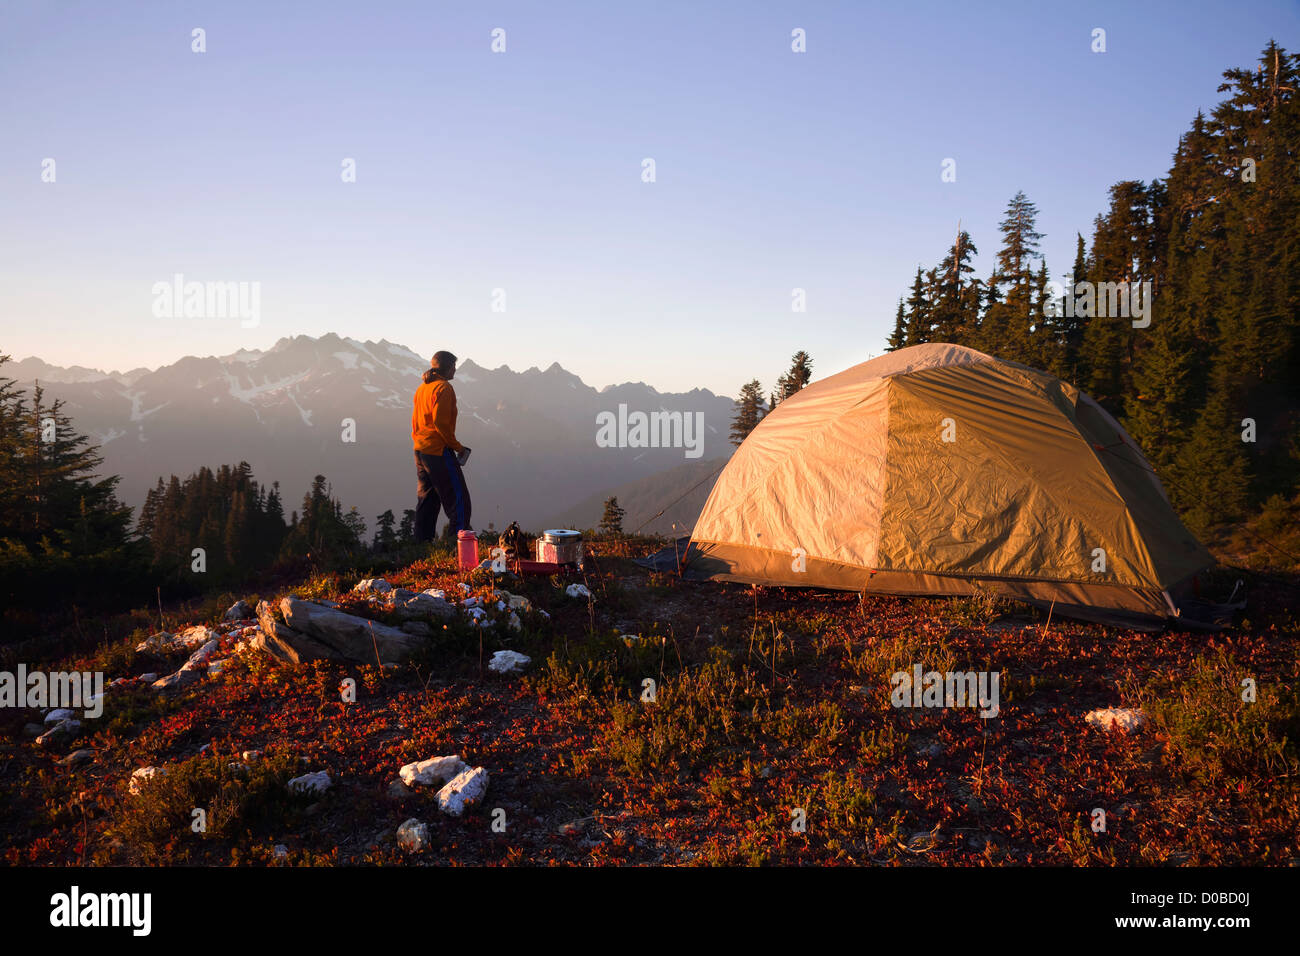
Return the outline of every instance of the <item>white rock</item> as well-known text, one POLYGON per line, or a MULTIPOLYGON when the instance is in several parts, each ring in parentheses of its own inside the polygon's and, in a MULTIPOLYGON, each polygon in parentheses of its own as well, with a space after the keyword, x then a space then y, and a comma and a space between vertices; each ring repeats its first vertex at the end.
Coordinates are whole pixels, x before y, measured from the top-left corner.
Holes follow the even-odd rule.
POLYGON ((531 658, 523 654, 509 650, 501 650, 494 653, 488 665, 489 670, 502 674, 511 674, 519 672, 531 662, 531 658))
POLYGON ((398 845, 403 849, 409 852, 420 852, 427 848, 430 842, 428 826, 415 818, 410 818, 399 826, 396 834, 398 845))
POLYGON ((436 588, 429 588, 422 592, 420 592, 436 598, 444 600, 446 599, 446 594, 445 590, 436 588))
POLYGON ((582 598, 590 598, 590 592, 584 584, 573 583, 566 588, 566 593, 569 597, 582 598))
POLYGON ((51 725, 35 740, 36 745, 43 747, 50 746, 63 740, 75 738, 79 734, 81 726, 81 721, 68 718, 51 725))
POLYGON ((478 596, 471 596, 461 601, 462 606, 467 607, 479 607, 482 603, 478 596))
POLYGON ((355 586, 353 590, 360 593, 375 593, 382 594, 392 590, 392 585, 383 578, 378 578, 374 579, 364 579, 355 586))
POLYGON ((218 649, 218 641, 214 639, 207 642, 192 654, 188 660, 181 666, 180 670, 199 670, 206 667, 211 657, 218 649))
POLYGON ((399 770, 399 776, 404 784, 412 787, 417 785, 440 786, 452 780, 468 768, 458 755, 435 757, 405 765, 399 770))
POLYGON ((287 846, 282 844, 276 844, 273 849, 274 856, 277 858, 286 858, 289 854, 289 850, 287 846))
POLYGON ((75 719, 75 711, 67 708, 56 708, 45 715, 43 722, 48 725, 57 723, 67 719, 75 719))
POLYGON ((508 626, 512 631, 519 632, 522 630, 522 622, 517 613, 512 611, 508 620, 508 626))
POLYGON ((193 649, 220 639, 220 634, 213 629, 202 625, 196 625, 177 633, 176 644, 186 649, 193 649))
POLYGON ((467 594, 471 592, 471 587, 467 583, 463 582, 459 582, 458 586, 463 592, 467 594))
POLYGON ((154 766, 146 766, 133 771, 129 783, 129 792, 133 795, 139 794, 145 785, 156 775, 167 776, 166 768, 154 766))
POLYGON ((488 785, 488 773, 484 767, 477 767, 470 769, 466 769, 449 782, 439 791, 436 798, 440 810, 452 816, 460 817, 466 808, 480 801, 486 793, 488 785))
POLYGON ((210 662, 207 667, 207 672, 209 677, 215 677, 220 675, 225 669, 229 662, 226 658, 218 661, 210 662))
POLYGON ((500 601, 506 602, 507 606, 513 609, 526 611, 531 609, 531 602, 526 597, 502 590, 494 591, 494 597, 500 601))
POLYGON ((136 679, 143 683, 153 683, 158 679, 158 675, 155 673, 150 672, 150 673, 141 674, 136 679))
POLYGON ((160 650, 170 645, 175 639, 175 635, 168 632, 158 632, 148 637, 136 646, 136 652, 141 653, 151 649, 160 650))
POLYGON ((223 616, 223 621, 228 622, 249 619, 253 618, 255 614, 254 609, 241 599, 237 601, 227 610, 223 616))
POLYGON ((289 791, 296 793, 322 793, 331 786, 331 781, 327 771, 319 771, 291 779, 288 783, 289 791))
POLYGON ((220 635, 215 631, 202 625, 195 625, 174 635, 168 632, 162 632, 152 635, 136 647, 137 652, 151 651, 156 653, 165 654, 180 650, 191 650, 210 641, 218 639, 220 635))
POLYGON ((258 759, 262 756, 262 751, 258 750, 247 750, 242 752, 241 758, 245 763, 250 763, 258 759))
POLYGON ((1139 709, 1113 708, 1106 708, 1089 712, 1085 716, 1085 721, 1089 724, 1102 730, 1108 732, 1114 729, 1127 733, 1135 732, 1145 725, 1148 717, 1139 709))

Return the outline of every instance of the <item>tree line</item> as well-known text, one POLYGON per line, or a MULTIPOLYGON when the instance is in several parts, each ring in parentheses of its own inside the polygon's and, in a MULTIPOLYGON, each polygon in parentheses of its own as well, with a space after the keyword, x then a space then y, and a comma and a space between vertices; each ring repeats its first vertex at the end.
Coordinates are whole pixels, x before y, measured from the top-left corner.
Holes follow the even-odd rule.
MULTIPOLYGON (((960 227, 937 265, 918 268, 897 308, 888 350, 932 342, 955 343, 1050 372, 1091 395, 1120 421, 1146 454, 1185 521, 1197 531, 1243 518, 1266 502, 1271 505, 1296 494, 1300 460, 1300 110, 1300 57, 1270 42, 1254 69, 1228 69, 1218 90, 1228 95, 1208 116, 1199 112, 1177 145, 1169 175, 1152 181, 1124 180, 1110 187, 1108 208, 1095 218, 1088 238, 1077 232, 1074 261, 1056 281, 1041 254, 1036 205, 1021 191, 1011 198, 999 226, 1000 246, 988 277, 975 276, 976 240, 960 227)), ((787 372, 766 407, 757 380, 745 385, 737 402, 731 440, 738 445, 793 383, 787 372)))

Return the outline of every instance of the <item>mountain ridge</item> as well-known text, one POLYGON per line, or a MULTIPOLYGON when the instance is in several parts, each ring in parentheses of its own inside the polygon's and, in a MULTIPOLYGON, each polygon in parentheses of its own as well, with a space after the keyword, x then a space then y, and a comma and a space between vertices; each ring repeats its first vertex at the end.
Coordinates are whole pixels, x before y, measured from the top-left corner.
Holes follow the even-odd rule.
MULTIPOLYGON (((98 443, 105 458, 102 473, 122 475, 121 498, 137 510, 158 477, 189 475, 200 467, 247 461, 262 484, 279 481, 289 511, 317 473, 326 475, 345 508, 355 505, 372 530, 378 513, 415 507, 414 470, 409 431, 410 401, 428 363, 406 345, 327 334, 284 336, 267 350, 242 349, 222 356, 186 356, 153 370, 103 373, 76 365, 66 370, 35 357, 0 367, 0 373, 28 388, 38 377, 49 400, 62 399, 75 428, 98 443)), ((682 448, 601 448, 596 445, 596 416, 623 404, 644 410, 704 414, 704 461, 727 453, 732 399, 701 388, 684 393, 661 392, 643 383, 621 383, 598 390, 557 363, 516 372, 504 364, 492 370, 465 358, 454 380, 460 412, 457 436, 475 451, 466 472, 473 500, 475 527, 502 526, 515 519, 528 528, 605 490, 646 479, 684 463, 682 448)))

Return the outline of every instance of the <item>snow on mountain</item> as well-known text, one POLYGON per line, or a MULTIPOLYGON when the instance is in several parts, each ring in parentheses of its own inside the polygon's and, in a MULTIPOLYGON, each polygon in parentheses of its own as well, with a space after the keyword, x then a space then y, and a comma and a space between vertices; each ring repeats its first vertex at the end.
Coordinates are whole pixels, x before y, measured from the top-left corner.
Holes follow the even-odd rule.
MULTIPOLYGON (((186 357, 155 370, 134 370, 128 377, 86 369, 62 370, 34 358, 0 368, 0 373, 27 385, 38 375, 49 399, 61 398, 76 427, 101 442, 105 473, 121 474, 120 495, 136 509, 159 476, 187 475, 201 466, 248 461, 260 482, 280 481, 288 510, 293 508, 316 474, 326 474, 345 507, 356 505, 372 528, 376 514, 390 508, 397 514, 414 506, 414 469, 410 440, 410 402, 428 361, 403 345, 327 336, 283 338, 266 351, 243 350, 221 357, 186 357), (355 423, 353 441, 346 440, 348 418, 355 423)), ((596 390, 558 364, 517 372, 503 365, 491 370, 466 359, 460 363, 454 383, 460 412, 457 436, 475 452, 467 471, 476 527, 502 527, 515 519, 527 528, 615 486, 645 480, 685 462, 682 448, 602 448, 595 445, 596 416, 625 404, 632 410, 704 414, 703 458, 727 455, 732 400, 701 389, 682 394, 661 393, 639 382, 596 390)))

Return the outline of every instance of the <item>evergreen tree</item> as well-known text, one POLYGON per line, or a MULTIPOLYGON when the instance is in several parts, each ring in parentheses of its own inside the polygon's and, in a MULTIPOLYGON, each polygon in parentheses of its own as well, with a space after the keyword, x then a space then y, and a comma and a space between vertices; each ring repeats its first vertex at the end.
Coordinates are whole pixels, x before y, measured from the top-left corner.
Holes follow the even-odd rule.
POLYGON ((608 535, 619 535, 623 533, 622 523, 626 511, 620 507, 616 497, 610 497, 604 501, 604 511, 599 526, 600 533, 608 535))
POLYGON ((779 377, 770 399, 769 412, 781 401, 791 396, 800 390, 811 380, 812 368, 812 361, 805 351, 800 350, 792 358, 791 368, 779 377))
POLYGON ((398 540, 394 528, 396 520, 392 510, 388 509, 376 517, 377 526, 372 546, 376 552, 385 552, 393 550, 397 546, 398 540))
MULTIPOLYGON (((29 395, 12 380, 0 374, 0 613, 6 617, 14 610, 45 607, 67 598, 68 580, 75 579, 78 604, 114 605, 143 584, 148 549, 131 535, 131 511, 116 499, 117 476, 101 476, 102 455, 88 437, 76 431, 60 400, 47 404, 43 388, 36 384, 29 395)), ((10 358, 0 355, 0 367, 10 358)), ((10 630, 6 622, 0 633, 10 630)))
POLYGON ((908 346, 930 342, 931 325, 930 308, 925 296, 924 271, 918 266, 910 295, 907 300, 908 316, 906 330, 906 339, 908 346))
POLYGON ((980 304, 980 284, 978 280, 965 278, 975 272, 970 258, 979 252, 967 232, 959 231, 952 247, 938 267, 936 286, 937 295, 933 307, 933 328, 931 334, 933 341, 960 343, 969 340, 979 320, 980 304))
POLYGON ((999 229, 1003 238, 1003 244, 997 255, 995 270, 989 282, 990 290, 998 293, 996 298, 990 297, 989 315, 984 319, 989 326, 988 350, 1001 357, 1034 365, 1040 351, 1037 332, 1041 313, 1035 315, 1036 283, 1033 272, 1033 258, 1038 255, 1042 234, 1036 231, 1037 207, 1019 190, 1009 202, 999 229))
POLYGON ((906 337, 906 318, 903 301, 900 297, 897 311, 894 328, 887 342, 887 351, 895 351, 908 345, 906 337))
POLYGON ((758 424, 764 416, 765 412, 760 381, 754 379, 742 387, 740 398, 735 403, 735 415, 731 424, 730 440, 733 445, 739 446, 748 435, 758 424))

